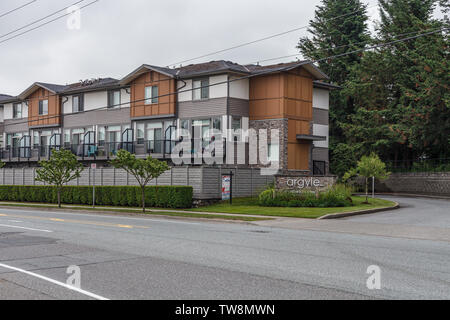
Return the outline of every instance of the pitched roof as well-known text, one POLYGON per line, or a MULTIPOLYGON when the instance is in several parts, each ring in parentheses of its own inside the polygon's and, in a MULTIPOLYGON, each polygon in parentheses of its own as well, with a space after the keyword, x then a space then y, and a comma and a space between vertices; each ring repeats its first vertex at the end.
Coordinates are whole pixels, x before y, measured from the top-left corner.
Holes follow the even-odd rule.
POLYGON ((258 74, 274 72, 289 71, 299 67, 303 67, 305 69, 310 73, 318 80, 328 79, 328 76, 324 73, 312 62, 308 60, 304 60, 302 61, 298 61, 286 63, 282 63, 273 65, 262 66, 258 65, 247 65, 246 67, 252 71, 252 74, 258 75, 258 74))
POLYGON ((95 79, 83 81, 79 81, 79 82, 67 85, 61 92, 61 93, 65 94, 81 92, 98 91, 96 90, 108 89, 112 88, 119 87, 119 80, 112 78, 98 78, 100 79, 95 79))
POLYGON ((243 74, 250 74, 250 70, 244 66, 230 61, 218 60, 220 61, 213 61, 205 63, 193 64, 175 69, 177 72, 176 74, 181 78, 192 77, 206 75, 221 73, 226 72, 231 72, 243 74))
POLYGON ((36 91, 38 88, 42 88, 47 90, 55 94, 62 92, 66 86, 64 85, 52 84, 48 83, 36 82, 33 84, 25 90, 20 94, 19 93, 18 98, 22 100, 26 99, 29 95, 36 91))
POLYGON ((12 96, 3 94, 0 94, 0 103, 4 102, 2 101, 7 101, 13 98, 12 96))

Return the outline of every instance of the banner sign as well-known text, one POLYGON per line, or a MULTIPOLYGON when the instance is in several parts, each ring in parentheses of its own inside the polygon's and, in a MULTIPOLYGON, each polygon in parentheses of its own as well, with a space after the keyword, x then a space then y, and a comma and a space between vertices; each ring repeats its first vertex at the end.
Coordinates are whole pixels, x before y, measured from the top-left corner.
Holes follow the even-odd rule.
POLYGON ((222 200, 230 200, 231 194, 231 176, 229 175, 223 175, 222 178, 222 200))

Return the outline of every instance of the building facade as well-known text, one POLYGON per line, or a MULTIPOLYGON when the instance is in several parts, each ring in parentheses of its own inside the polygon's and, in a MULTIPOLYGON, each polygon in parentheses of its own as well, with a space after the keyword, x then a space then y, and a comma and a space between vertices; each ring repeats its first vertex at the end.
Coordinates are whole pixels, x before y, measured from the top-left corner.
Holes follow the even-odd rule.
POLYGON ((262 168, 275 161, 282 172, 294 171, 306 174, 328 175, 328 131, 329 93, 338 87, 326 83, 327 76, 311 63, 299 62, 268 66, 242 65, 227 61, 212 61, 173 69, 149 65, 142 65, 120 80, 110 78, 85 81, 68 85, 59 85, 37 82, 15 97, 0 94, 0 158, 9 167, 36 166, 38 161, 49 157, 53 149, 65 148, 71 150, 79 159, 87 164, 95 161, 101 167, 109 166, 108 161, 116 156, 118 150, 125 149, 141 157, 151 155, 175 165, 172 155, 181 142, 189 147, 180 152, 180 157, 189 158, 189 165, 196 166, 212 165, 204 160, 212 142, 223 141, 224 151, 219 156, 224 158, 233 153, 233 163, 227 161, 220 166, 262 168), (256 162, 251 161, 255 156, 247 133, 250 129, 256 132, 260 149, 266 149, 263 153, 259 153, 256 162), (263 129, 267 130, 267 141, 259 137, 263 129), (276 142, 271 134, 275 130, 279 133, 276 142), (190 134, 188 138, 180 134, 180 129, 190 134))

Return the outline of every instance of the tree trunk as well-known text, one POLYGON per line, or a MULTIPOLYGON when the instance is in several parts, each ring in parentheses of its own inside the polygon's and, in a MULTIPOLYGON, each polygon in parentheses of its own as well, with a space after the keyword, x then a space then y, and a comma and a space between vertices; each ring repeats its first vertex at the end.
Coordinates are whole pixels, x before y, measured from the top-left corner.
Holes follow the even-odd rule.
POLYGON ((365 203, 368 204, 369 203, 368 200, 368 182, 369 180, 366 176, 366 199, 365 203))
POLYGON ((142 203, 143 213, 145 213, 145 186, 141 187, 142 189, 142 203))
POLYGON ((58 187, 57 190, 58 206, 60 209, 61 207, 61 187, 58 187))

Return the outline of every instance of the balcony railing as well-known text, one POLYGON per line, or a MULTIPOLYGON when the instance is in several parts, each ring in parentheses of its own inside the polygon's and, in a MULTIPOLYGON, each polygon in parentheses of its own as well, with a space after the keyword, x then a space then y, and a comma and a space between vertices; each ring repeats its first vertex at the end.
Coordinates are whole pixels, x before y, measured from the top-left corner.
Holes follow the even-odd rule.
MULTIPOLYGON (((50 158, 52 150, 64 149, 69 150, 81 160, 109 160, 116 157, 119 150, 126 150, 138 156, 145 157, 149 155, 155 158, 162 159, 170 159, 174 148, 182 141, 164 140, 150 140, 148 141, 141 140, 130 142, 107 142, 74 144, 66 143, 60 146, 56 145, 49 146, 41 145, 37 145, 26 147, 8 147, 0 149, 0 159, 4 162, 25 162, 46 160, 50 158)), ((198 157, 199 154, 206 154, 206 151, 214 157, 216 156, 216 150, 209 151, 207 147, 210 141, 199 139, 191 139, 190 144, 192 147, 187 150, 188 155, 179 152, 177 156, 190 157, 198 157)), ((225 142, 223 153, 225 157, 225 142)))

